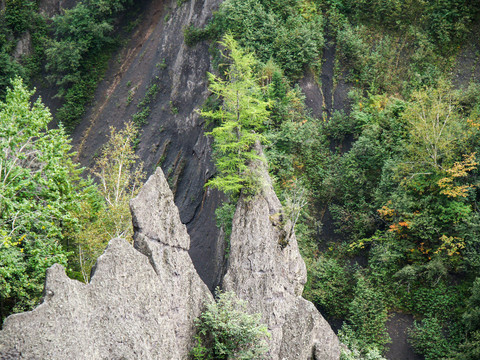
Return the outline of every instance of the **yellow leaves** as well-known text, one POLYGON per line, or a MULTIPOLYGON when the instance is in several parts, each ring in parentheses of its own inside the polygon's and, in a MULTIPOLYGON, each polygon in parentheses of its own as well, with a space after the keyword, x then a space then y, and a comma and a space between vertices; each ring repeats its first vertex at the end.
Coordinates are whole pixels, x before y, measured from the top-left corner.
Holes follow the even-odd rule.
POLYGON ((448 256, 461 255, 460 251, 464 249, 465 247, 465 243, 464 239, 457 237, 442 235, 440 238, 441 244, 439 248, 435 251, 435 254, 439 254, 443 252, 446 252, 448 256))
POLYGON ((353 252, 360 249, 364 249, 366 244, 365 244, 364 240, 366 239, 361 239, 363 240, 359 240, 352 242, 353 243, 349 244, 348 249, 349 251, 353 252))
POLYGON ((313 20, 314 16, 319 13, 316 5, 314 1, 304 0, 304 1, 300 3, 300 7, 299 12, 300 10, 301 15, 305 20, 309 21, 313 20))
POLYGON ((476 153, 473 153, 469 155, 464 155, 464 160, 461 162, 456 162, 452 168, 447 170, 447 173, 451 174, 452 177, 464 177, 468 175, 468 172, 474 170, 478 164, 479 163, 475 161, 475 157, 476 153))
POLYGON ((390 206, 392 202, 390 201, 388 201, 386 205, 385 205, 380 209, 377 210, 377 211, 382 218, 387 221, 391 221, 392 220, 394 215, 395 215, 395 210, 389 207, 390 206))
POLYGON ((472 127, 479 129, 480 129, 480 123, 473 122, 475 121, 471 119, 467 119, 467 123, 472 127))
MULTIPOLYGON (((16 241, 12 241, 12 237, 10 236, 4 236, 2 240, 4 248, 8 248, 13 246, 17 246, 21 245, 22 241, 26 238, 26 234, 24 234, 16 241)), ((21 252, 23 252, 23 249, 20 249, 21 252)))
POLYGON ((370 100, 370 107, 375 109, 379 112, 384 111, 389 101, 389 97, 386 95, 374 95, 376 96, 372 96, 370 100))
POLYGON ((438 186, 442 189, 440 193, 448 196, 449 197, 466 197, 469 189, 473 187, 473 185, 454 185, 454 179, 459 178, 466 177, 470 171, 475 170, 478 164, 475 158, 476 153, 473 153, 469 155, 464 155, 464 159, 460 162, 456 162, 451 168, 446 170, 446 176, 437 182, 438 186))

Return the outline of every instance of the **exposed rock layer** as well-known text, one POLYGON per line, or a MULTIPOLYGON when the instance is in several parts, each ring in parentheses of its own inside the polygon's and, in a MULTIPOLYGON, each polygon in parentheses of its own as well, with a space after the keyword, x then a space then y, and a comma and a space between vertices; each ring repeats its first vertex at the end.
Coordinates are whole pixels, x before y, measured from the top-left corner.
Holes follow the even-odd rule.
POLYGON ((196 112, 204 103, 208 95, 206 71, 212 71, 207 43, 201 43, 191 47, 186 46, 184 40, 184 29, 191 25, 203 28, 222 0, 193 0, 186 2, 174 0, 159 1, 145 0, 140 2, 139 24, 129 36, 128 44, 111 58, 104 81, 100 82, 96 92, 94 105, 88 109, 84 118, 73 134, 75 149, 80 154, 78 159, 85 167, 91 167, 96 154, 106 142, 110 125, 120 129, 139 110, 138 106, 152 85, 157 85, 157 91, 148 105, 150 112, 140 136, 136 151, 143 163, 149 176, 159 165, 164 171, 173 191, 182 221, 187 227, 192 243, 190 254, 199 274, 208 286, 213 289, 217 283, 217 274, 221 273, 222 260, 210 255, 216 253, 218 233, 214 218, 214 210, 221 196, 217 191, 204 191, 204 184, 214 173, 208 140, 204 135, 204 121, 196 112))

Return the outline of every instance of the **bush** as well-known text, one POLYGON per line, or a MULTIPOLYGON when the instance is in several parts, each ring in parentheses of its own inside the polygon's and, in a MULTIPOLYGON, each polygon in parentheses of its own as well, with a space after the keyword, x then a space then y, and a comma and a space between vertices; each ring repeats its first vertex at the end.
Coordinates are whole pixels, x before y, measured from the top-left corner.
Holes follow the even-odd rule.
POLYGON ((216 294, 216 302, 211 302, 206 304, 206 309, 196 321, 197 330, 197 334, 196 338, 197 344, 191 352, 195 359, 263 359, 265 353, 269 350, 265 339, 270 336, 265 325, 260 324, 261 314, 250 315, 247 311, 247 304, 236 297, 235 293, 231 292, 221 292, 217 287, 216 294))
POLYGON ((385 326, 387 319, 387 311, 383 302, 382 295, 368 284, 366 279, 359 273, 357 273, 357 283, 354 292, 354 298, 349 307, 349 315, 347 319, 347 323, 343 325, 342 330, 345 333, 352 333, 358 344, 360 349, 376 348, 383 352, 385 345, 391 341, 385 326))
POLYGON ((352 299, 353 287, 351 283, 351 274, 335 259, 330 259, 320 256, 317 260, 307 267, 309 273, 308 280, 305 287, 304 296, 311 301, 318 307, 325 311, 331 316, 339 318, 345 317, 348 313, 348 308, 349 304, 352 299))
POLYGON ((409 341, 415 350, 417 352, 424 355, 426 360, 435 360, 444 358, 448 358, 448 354, 453 350, 450 345, 449 341, 445 337, 443 333, 443 328, 439 321, 434 317, 424 319, 420 324, 418 322, 414 322, 414 327, 409 332, 409 341))

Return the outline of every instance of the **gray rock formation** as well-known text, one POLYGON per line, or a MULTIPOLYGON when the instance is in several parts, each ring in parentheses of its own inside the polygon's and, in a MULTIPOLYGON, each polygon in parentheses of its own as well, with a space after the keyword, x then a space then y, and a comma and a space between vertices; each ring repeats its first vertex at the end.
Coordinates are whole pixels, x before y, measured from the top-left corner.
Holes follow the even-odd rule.
POLYGON ((263 321, 267 324, 272 337, 269 342, 270 349, 267 357, 272 360, 287 359, 295 360, 304 359, 331 360, 340 358, 339 341, 329 325, 312 304, 301 297, 306 278, 306 267, 300 255, 294 233, 287 240, 285 227, 289 225, 287 220, 282 218, 282 207, 274 192, 264 165, 257 164, 258 177, 264 179, 263 191, 248 202, 241 198, 237 207, 233 222, 228 269, 223 282, 224 290, 233 291, 240 297, 248 302, 251 313, 261 313, 263 321))
POLYGON ((84 284, 68 278, 62 266, 56 265, 47 270, 44 302, 32 311, 11 316, 4 322, 4 328, 0 333, 0 359, 7 359, 138 359, 185 359, 193 344, 194 326, 193 319, 199 315, 204 301, 211 298, 211 294, 196 272, 188 254, 189 240, 185 227, 181 222, 170 191, 161 170, 157 171, 145 185, 138 197, 131 202, 136 226, 135 245, 141 252, 136 250, 123 239, 113 239, 103 254, 98 260, 90 284, 84 284))
POLYGON ((22 57, 30 55, 32 51, 31 36, 29 32, 27 30, 21 37, 18 41, 15 49, 13 53, 13 56, 17 61, 21 59, 22 57))
MULTIPOLYGON (((4 328, 0 333, 0 359, 186 359, 192 346, 195 331, 194 320, 199 316, 205 302, 212 300, 212 295, 198 275, 188 254, 190 240, 173 200, 173 196, 161 169, 157 169, 131 204, 135 231, 133 247, 123 239, 113 239, 97 262, 90 284, 85 284, 68 278, 60 264, 48 269, 43 303, 32 311, 11 316, 4 322, 4 328)), ((305 265, 299 254, 294 234, 286 241, 282 221, 277 221, 282 210, 270 184, 266 184, 262 193, 249 202, 240 201, 234 219, 228 272, 224 280, 225 289, 234 291, 242 298, 248 301, 251 312, 261 312, 271 332, 269 359, 339 359, 339 341, 329 326, 312 304, 300 297, 306 278, 305 265)))

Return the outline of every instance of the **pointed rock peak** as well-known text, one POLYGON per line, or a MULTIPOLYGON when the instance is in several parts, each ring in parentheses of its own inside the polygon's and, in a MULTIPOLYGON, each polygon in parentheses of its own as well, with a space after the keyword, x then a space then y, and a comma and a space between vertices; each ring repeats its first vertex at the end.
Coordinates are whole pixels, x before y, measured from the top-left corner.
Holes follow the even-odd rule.
MULTIPOLYGON (((329 325, 311 303, 301 297, 306 279, 306 266, 300 254, 294 232, 287 230, 291 227, 289 219, 285 218, 281 204, 274 191, 264 162, 256 161, 251 168, 259 180, 262 187, 258 194, 252 197, 241 196, 233 219, 230 246, 229 262, 223 284, 225 290, 235 292, 239 297, 248 302, 251 313, 260 313, 272 336, 269 342, 270 349, 267 357, 272 360, 287 359, 311 359, 313 354, 320 359, 331 360, 340 358, 339 341, 329 325)), ((260 155, 262 150, 257 149, 260 155)))
POLYGON ((91 282, 87 285, 68 278, 62 265, 55 265, 48 269, 43 303, 32 311, 13 315, 7 318, 0 334, 0 359, 104 359, 169 359, 178 360, 187 358, 193 345, 194 329, 194 319, 199 316, 203 302, 213 298, 196 273, 186 251, 152 242, 155 248, 163 246, 164 256, 156 261, 159 272, 155 272, 148 258, 136 250, 123 239, 113 239, 97 262, 91 282))
POLYGON ((172 247, 176 247, 188 250, 190 246, 190 239, 185 226, 181 221, 178 209, 175 204, 173 194, 169 187, 161 168, 157 168, 156 172, 147 181, 138 195, 130 203, 133 219, 133 223, 136 234, 172 247))

